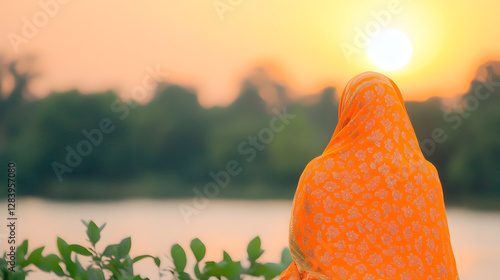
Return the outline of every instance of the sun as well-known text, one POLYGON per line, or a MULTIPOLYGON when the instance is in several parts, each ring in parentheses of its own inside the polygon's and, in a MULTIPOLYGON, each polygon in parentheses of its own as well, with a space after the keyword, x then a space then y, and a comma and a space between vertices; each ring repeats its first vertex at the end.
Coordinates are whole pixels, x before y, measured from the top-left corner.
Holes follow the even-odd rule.
POLYGON ((371 61, 378 67, 382 69, 391 71, 400 69, 409 63, 412 57, 413 47, 411 41, 406 35, 406 34, 398 30, 392 29, 384 29, 372 35, 367 45, 367 54, 371 61))

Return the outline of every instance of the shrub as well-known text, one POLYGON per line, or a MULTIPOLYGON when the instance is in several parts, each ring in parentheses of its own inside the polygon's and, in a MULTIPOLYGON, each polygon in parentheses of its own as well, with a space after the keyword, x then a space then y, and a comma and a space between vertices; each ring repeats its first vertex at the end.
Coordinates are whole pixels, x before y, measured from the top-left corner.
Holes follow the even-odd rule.
POLYGON ((61 238, 57 238, 58 254, 43 255, 44 247, 36 248, 28 255, 28 241, 26 240, 12 252, 4 252, 3 257, 0 261, 0 274, 2 279, 9 280, 24 280, 32 272, 31 268, 35 267, 47 273, 53 273, 62 278, 80 280, 139 280, 148 279, 134 273, 133 265, 144 258, 151 258, 157 266, 160 279, 165 275, 162 271, 166 272, 176 279, 183 280, 197 279, 202 280, 207 280, 211 277, 230 280, 241 279, 243 275, 263 277, 267 280, 275 278, 291 263, 292 259, 289 251, 286 247, 282 252, 280 263, 261 263, 257 261, 264 252, 261 248, 261 241, 259 237, 254 238, 247 247, 249 266, 244 268, 240 261, 234 261, 225 250, 221 262, 207 261, 202 264, 206 251, 205 245, 197 238, 191 241, 190 248, 195 257, 196 263, 193 269, 193 275, 185 272, 187 261, 185 250, 178 244, 173 245, 170 252, 173 265, 160 271, 161 262, 159 258, 149 255, 143 255, 132 258, 129 254, 132 242, 130 237, 125 238, 119 243, 106 246, 103 252, 99 252, 96 247, 101 237, 101 233, 106 224, 99 227, 92 221, 88 222, 82 221, 86 227, 86 232, 90 246, 85 247, 77 244, 69 244, 61 238), (90 263, 85 268, 79 260, 84 258, 86 263, 90 263), (11 259, 15 257, 15 262, 11 259))

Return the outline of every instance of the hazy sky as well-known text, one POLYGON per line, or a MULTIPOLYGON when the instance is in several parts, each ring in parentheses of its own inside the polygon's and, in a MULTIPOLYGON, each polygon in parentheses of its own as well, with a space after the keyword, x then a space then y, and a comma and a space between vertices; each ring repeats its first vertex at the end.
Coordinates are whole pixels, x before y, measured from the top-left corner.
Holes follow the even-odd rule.
POLYGON ((272 78, 284 84, 296 93, 314 93, 329 85, 342 89, 351 77, 363 71, 374 70, 389 75, 400 87, 407 100, 424 99, 433 95, 447 96, 465 92, 479 65, 491 60, 500 60, 500 16, 500 1, 490 0, 434 1, 428 0, 341 1, 325 0, 293 1, 287 0, 108 0, 74 0, 0 1, 0 52, 8 59, 34 53, 38 58, 37 70, 42 74, 33 85, 32 91, 45 96, 50 90, 61 91, 76 88, 86 92, 116 88, 125 98, 148 72, 147 67, 160 68, 162 72, 168 72, 167 81, 191 86, 198 91, 202 105, 226 105, 235 98, 243 79, 259 66, 268 67, 272 78), (376 68, 366 56, 365 39, 378 27, 398 29, 408 35, 413 44, 413 57, 409 64, 400 70, 389 72, 376 68))

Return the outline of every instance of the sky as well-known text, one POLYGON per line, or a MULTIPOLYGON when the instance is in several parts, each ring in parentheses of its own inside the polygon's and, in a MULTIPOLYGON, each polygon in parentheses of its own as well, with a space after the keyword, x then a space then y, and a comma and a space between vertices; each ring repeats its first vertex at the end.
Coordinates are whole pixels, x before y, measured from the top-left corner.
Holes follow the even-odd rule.
POLYGON ((340 92, 351 77, 365 71, 378 71, 391 77, 399 86, 406 100, 424 100, 431 96, 450 96, 466 92, 480 65, 492 60, 500 60, 500 18, 497 13, 500 9, 500 2, 493 0, 432 1, 428 0, 339 1, 327 0, 294 1, 280 0, 107 0, 68 0, 10 1, 2 0, 0 4, 0 54, 7 60, 34 55, 36 59, 35 69, 40 75, 32 84, 31 91, 41 98, 53 91, 64 91, 76 88, 84 92, 93 92, 114 89, 124 98, 130 98, 134 88, 153 71, 170 83, 175 83, 195 89, 203 106, 228 105, 236 98, 243 80, 254 72, 256 68, 264 68, 269 78, 287 87, 294 96, 317 93, 327 86, 335 86, 340 92), (408 65, 399 70, 387 71, 377 68, 369 59, 366 52, 366 42, 373 33, 384 28, 397 29, 407 35, 413 46, 413 55, 408 65))

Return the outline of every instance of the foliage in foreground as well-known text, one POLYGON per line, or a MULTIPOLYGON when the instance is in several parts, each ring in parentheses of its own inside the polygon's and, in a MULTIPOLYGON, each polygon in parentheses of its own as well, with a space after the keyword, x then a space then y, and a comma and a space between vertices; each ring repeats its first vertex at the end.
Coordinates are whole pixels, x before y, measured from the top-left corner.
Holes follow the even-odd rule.
POLYGON ((256 260, 262 255, 261 242, 259 237, 254 238, 249 244, 247 248, 249 267, 243 267, 240 261, 234 261, 225 250, 221 262, 205 261, 203 269, 201 261, 205 258, 206 246, 198 239, 193 239, 190 245, 191 250, 194 255, 196 263, 193 269, 193 275, 186 272, 187 258, 185 250, 178 244, 173 245, 171 249, 171 260, 174 265, 160 270, 160 258, 149 255, 143 255, 132 258, 129 254, 132 242, 130 237, 124 239, 119 243, 106 246, 103 252, 99 252, 96 246, 101 237, 101 232, 106 224, 99 227, 92 221, 88 222, 82 221, 87 228, 86 232, 90 246, 86 247, 76 244, 69 244, 61 238, 57 238, 58 254, 43 255, 44 247, 36 248, 28 255, 28 241, 26 240, 16 248, 15 252, 8 249, 0 260, 0 279, 11 280, 20 280, 29 279, 28 275, 35 267, 47 273, 53 273, 63 279, 88 280, 137 280, 148 279, 134 273, 134 264, 142 259, 151 258, 157 266, 160 280, 169 275, 175 279, 186 280, 194 279, 207 280, 212 277, 219 279, 241 279, 243 275, 256 276, 263 276, 266 280, 274 278, 280 274, 291 263, 292 259, 289 251, 286 247, 282 252, 280 263, 260 263, 256 260), (89 263, 85 268, 81 263, 89 263), (15 262, 14 270, 12 268, 14 258, 15 262))
POLYGON ((195 257, 196 261, 194 268, 194 272, 195 278, 184 271, 186 267, 187 260, 185 251, 179 244, 172 245, 171 254, 174 264, 174 268, 170 271, 176 279, 185 280, 195 279, 206 280, 211 277, 215 277, 219 279, 224 279, 233 280, 242 279, 243 275, 263 277, 267 280, 275 278, 277 276, 291 264, 292 258, 289 250, 286 248, 282 251, 280 263, 260 263, 256 261, 264 252, 261 248, 261 241, 259 237, 255 237, 249 244, 247 248, 248 258, 250 266, 246 268, 242 266, 241 261, 233 261, 229 254, 224 251, 223 256, 223 260, 217 263, 212 261, 207 261, 203 269, 200 269, 200 264, 204 257, 206 252, 206 246, 198 239, 192 240, 190 247, 195 257))
POLYGON ((2 275, 2 279, 8 280, 13 279, 18 280, 25 279, 33 266, 48 273, 52 272, 60 277, 72 279, 85 280, 102 280, 107 279, 132 280, 140 280, 144 278, 134 274, 133 267, 134 263, 145 258, 152 258, 157 266, 160 267, 160 259, 149 255, 143 255, 132 258, 129 255, 131 247, 131 237, 123 239, 119 244, 108 245, 103 252, 98 252, 96 245, 101 237, 101 232, 104 228, 106 224, 99 227, 92 221, 88 222, 82 221, 87 228, 86 233, 91 246, 87 247, 76 244, 69 244, 61 238, 57 237, 57 246, 59 255, 51 254, 44 256, 42 255, 44 247, 37 248, 28 255, 28 241, 26 240, 15 250, 15 268, 13 272, 10 268, 13 260, 12 256, 13 252, 4 253, 4 257, 0 262, 0 270, 2 275), (91 263, 84 268, 80 259, 85 259, 84 263, 91 263))

